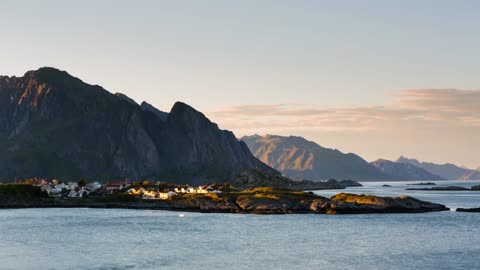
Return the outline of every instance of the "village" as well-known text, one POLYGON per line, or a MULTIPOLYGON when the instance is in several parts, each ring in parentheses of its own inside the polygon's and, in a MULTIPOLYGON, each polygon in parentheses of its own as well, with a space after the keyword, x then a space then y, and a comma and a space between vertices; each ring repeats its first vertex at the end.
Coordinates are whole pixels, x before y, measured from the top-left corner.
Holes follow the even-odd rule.
POLYGON ((56 198, 75 198, 98 197, 106 196, 116 194, 126 194, 139 197, 146 200, 166 200, 171 199, 180 194, 190 194, 221 193, 229 188, 228 184, 221 186, 214 184, 208 184, 196 187, 188 185, 182 185, 168 184, 164 182, 154 182, 146 180, 139 182, 126 180, 112 180, 104 184, 97 181, 87 183, 84 179, 77 182, 63 182, 57 179, 50 180, 41 178, 32 178, 23 182, 37 186, 51 197, 56 198))

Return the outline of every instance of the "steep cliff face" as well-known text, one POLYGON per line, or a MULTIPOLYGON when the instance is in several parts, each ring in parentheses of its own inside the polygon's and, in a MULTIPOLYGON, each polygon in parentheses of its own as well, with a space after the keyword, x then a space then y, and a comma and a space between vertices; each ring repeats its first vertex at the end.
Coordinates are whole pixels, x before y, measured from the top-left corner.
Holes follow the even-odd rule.
POLYGON ((383 172, 393 176, 397 180, 446 180, 440 176, 433 174, 429 172, 424 169, 417 167, 411 164, 402 163, 389 161, 389 160, 380 159, 371 163, 371 164, 376 167, 383 172))
POLYGON ((42 68, 36 71, 27 72, 23 77, 0 77, 0 180, 7 180, 34 176, 55 177, 69 179, 84 177, 92 179, 108 179, 117 177, 138 179, 147 178, 162 180, 188 182, 194 180, 202 181, 206 179, 225 181, 234 174, 243 169, 259 167, 266 170, 272 170, 251 155, 245 145, 237 141, 231 132, 221 130, 202 114, 185 104, 177 102, 168 116, 147 103, 137 104, 127 97, 120 94, 114 95, 99 86, 89 85, 65 72, 50 68, 42 68))
POLYGON ((307 140, 301 137, 296 137, 292 136, 288 137, 273 135, 261 136, 255 135, 241 138, 246 143, 254 155, 262 161, 286 175, 291 177, 307 179, 312 181, 332 178, 339 179, 351 179, 359 181, 378 180, 390 180, 392 177, 377 170, 376 168, 360 157, 352 153, 346 154, 339 151, 322 147, 315 143, 307 140))

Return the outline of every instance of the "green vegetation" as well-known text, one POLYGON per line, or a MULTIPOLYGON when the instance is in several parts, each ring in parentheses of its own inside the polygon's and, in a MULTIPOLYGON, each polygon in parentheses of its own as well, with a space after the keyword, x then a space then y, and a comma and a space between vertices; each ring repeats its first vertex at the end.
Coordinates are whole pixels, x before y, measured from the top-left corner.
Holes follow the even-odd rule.
POLYGON ((384 204, 385 199, 384 198, 372 195, 368 195, 362 194, 358 195, 356 194, 340 193, 330 198, 335 201, 340 201, 344 202, 361 204, 368 205, 380 205, 384 204))
POLYGON ((48 193, 44 192, 38 187, 26 184, 0 184, 0 196, 10 197, 29 198, 48 198, 48 193))

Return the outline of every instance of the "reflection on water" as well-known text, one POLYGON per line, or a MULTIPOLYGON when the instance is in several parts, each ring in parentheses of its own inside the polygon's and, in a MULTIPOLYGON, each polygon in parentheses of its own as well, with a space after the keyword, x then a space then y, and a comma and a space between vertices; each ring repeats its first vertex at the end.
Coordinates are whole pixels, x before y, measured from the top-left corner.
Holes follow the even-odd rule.
MULTIPOLYGON (((229 214, 209 214, 143 210, 101 209, 17 209, 19 210, 0 210, 0 269, 333 269, 480 269, 480 263, 476 258, 480 251, 480 213, 443 212, 420 214, 352 215, 290 215, 268 216, 229 214)), ((394 196, 407 194, 423 199, 445 204, 450 207, 480 207, 480 193, 466 192, 445 192, 405 191, 405 183, 395 182, 390 189, 381 187, 382 183, 367 183, 363 188, 349 188, 347 192, 370 193, 381 195, 394 196)), ((338 191, 320 191, 322 195, 333 195, 338 191)), ((471 186, 472 182, 456 182, 453 184, 471 186)))

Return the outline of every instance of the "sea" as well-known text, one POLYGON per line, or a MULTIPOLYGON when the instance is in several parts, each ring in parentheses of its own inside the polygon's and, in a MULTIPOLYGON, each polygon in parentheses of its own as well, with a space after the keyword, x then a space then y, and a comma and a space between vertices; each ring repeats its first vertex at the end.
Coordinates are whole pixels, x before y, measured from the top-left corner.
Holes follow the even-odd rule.
MULTIPOLYGON (((321 196, 331 196, 339 192, 360 193, 387 196, 409 195, 424 200, 444 204, 453 210, 444 212, 408 214, 322 215, 308 214, 274 215, 223 214, 210 214, 151 210, 103 209, 26 209, 0 210, 0 269, 100 269, 104 270, 125 269, 436 269, 480 269, 480 213, 470 213, 454 212, 455 208, 480 207, 480 191, 405 191, 413 182, 365 182, 363 187, 352 187, 345 190, 333 190, 315 191, 321 196), (382 187, 385 183, 392 187, 382 187)), ((437 181, 437 186, 455 185, 468 187, 480 184, 480 181, 437 181)))

